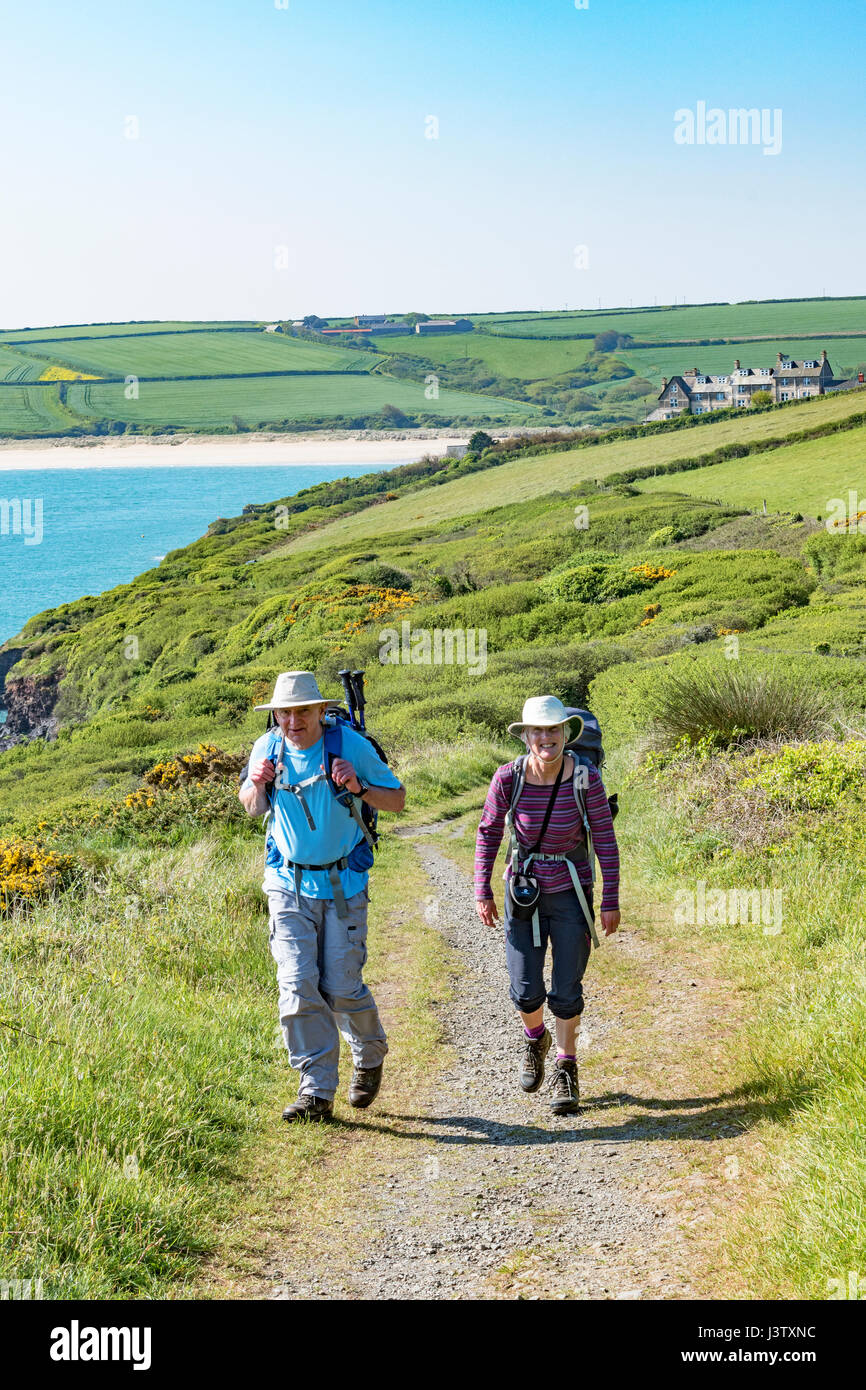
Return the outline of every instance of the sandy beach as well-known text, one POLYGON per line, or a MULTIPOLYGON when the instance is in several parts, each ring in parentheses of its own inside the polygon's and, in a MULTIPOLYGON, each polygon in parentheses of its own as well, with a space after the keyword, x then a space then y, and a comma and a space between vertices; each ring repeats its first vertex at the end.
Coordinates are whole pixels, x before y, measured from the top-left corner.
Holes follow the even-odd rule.
POLYGON ((0 471, 140 467, 286 466, 320 464, 349 464, 373 466, 386 463, 415 461, 425 454, 444 455, 448 446, 467 442, 470 432, 442 434, 432 431, 397 433, 325 431, 294 435, 253 434, 236 436, 167 436, 44 441, 39 439, 0 441, 0 471))

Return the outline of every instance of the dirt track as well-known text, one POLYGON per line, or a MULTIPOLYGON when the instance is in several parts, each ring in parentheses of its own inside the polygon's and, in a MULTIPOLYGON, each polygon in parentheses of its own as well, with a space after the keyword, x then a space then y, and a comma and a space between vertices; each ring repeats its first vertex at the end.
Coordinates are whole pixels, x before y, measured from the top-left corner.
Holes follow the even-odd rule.
MULTIPOLYGON (((552 1116, 547 1081, 538 1093, 526 1097, 518 1087, 521 1030, 509 1000, 501 934, 483 930, 473 909, 470 885, 465 875, 421 832, 414 841, 431 885, 425 915, 456 951, 463 965, 442 1018, 455 1060, 409 1115, 389 1107, 387 1081, 375 1107, 377 1144, 390 1144, 384 1164, 374 1165, 353 1210, 341 1209, 340 1228, 314 1267, 286 1252, 267 1261, 271 1298, 403 1299, 566 1298, 687 1298, 701 1295, 693 1283, 694 1248, 683 1220, 682 1196, 700 1224, 709 1214, 677 1140, 710 1137, 708 1100, 676 1096, 676 1059, 658 1093, 641 1096, 602 1089, 621 1066, 610 1058, 621 1026, 616 988, 595 982, 591 961, 586 980, 587 1003, 578 1055, 584 1108, 578 1117, 552 1116), (592 1078, 602 1078, 600 1095, 583 1072, 589 1058, 592 1078)), ((668 1065, 672 1037, 685 1049, 690 1043, 674 1010, 670 1035, 663 1019, 650 1045, 659 1049, 660 1073, 668 1065)), ((601 948, 640 957, 646 947, 627 930, 601 948)), ((351 1141, 364 1144, 373 1134, 360 1114, 351 1141)), ((666 977, 675 994, 694 982, 666 977)), ((713 1139, 736 1130, 716 1123, 713 1139)))

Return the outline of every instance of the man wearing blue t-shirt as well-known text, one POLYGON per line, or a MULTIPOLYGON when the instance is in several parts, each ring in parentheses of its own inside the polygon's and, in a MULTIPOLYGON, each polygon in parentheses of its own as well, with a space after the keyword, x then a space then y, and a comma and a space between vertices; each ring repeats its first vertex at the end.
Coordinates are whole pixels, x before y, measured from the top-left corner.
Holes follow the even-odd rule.
POLYGON ((327 764, 323 720, 329 704, 310 671, 279 674, 271 702, 255 708, 273 710, 276 724, 255 742, 239 797, 249 815, 269 814, 263 886, 270 908, 270 946, 277 968, 280 1019, 292 1067, 301 1072, 297 1101, 282 1112, 285 1120, 330 1118, 338 1082, 339 1034, 347 1038, 355 1065, 348 1098, 353 1107, 368 1107, 379 1091, 387 1042, 372 995, 361 977, 367 954, 367 871, 372 861, 359 802, 382 811, 402 811, 406 791, 366 738, 347 725, 340 725, 339 752, 327 764), (353 796, 338 800, 331 784, 353 796))

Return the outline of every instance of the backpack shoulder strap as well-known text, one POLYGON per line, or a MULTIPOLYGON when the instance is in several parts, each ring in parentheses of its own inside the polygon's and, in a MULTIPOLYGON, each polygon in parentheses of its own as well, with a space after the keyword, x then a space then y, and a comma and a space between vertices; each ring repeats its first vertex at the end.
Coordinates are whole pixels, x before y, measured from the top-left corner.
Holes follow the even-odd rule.
POLYGON ((587 854, 590 864, 593 886, 596 878, 595 861, 595 856, 590 825, 588 819, 586 801, 586 791, 589 784, 590 768, 595 769, 595 765, 591 758, 583 757, 572 750, 575 766, 572 783, 575 800, 583 825, 587 854))
POLYGON ((512 817, 525 785, 526 777, 526 763, 527 755, 523 754, 514 759, 511 765, 511 790, 508 817, 512 817))
POLYGON ((585 824, 587 820, 586 803, 586 791, 589 781, 589 768, 593 765, 590 759, 584 758, 572 750, 572 755, 574 762, 574 771, 572 781, 573 793, 577 807, 585 824))
POLYGON ((344 788, 339 788, 333 781, 331 774, 333 759, 342 756, 343 741, 342 734, 343 725, 339 721, 333 724, 326 724, 324 732, 324 744, 326 775, 328 783, 337 800, 344 806, 372 850, 376 847, 378 837, 374 829, 368 826, 364 819, 363 812, 364 804, 360 797, 356 796, 344 788))
POLYGON ((327 775, 330 781, 331 767, 334 758, 342 757, 342 729, 340 723, 325 724, 323 736, 326 768, 327 775))

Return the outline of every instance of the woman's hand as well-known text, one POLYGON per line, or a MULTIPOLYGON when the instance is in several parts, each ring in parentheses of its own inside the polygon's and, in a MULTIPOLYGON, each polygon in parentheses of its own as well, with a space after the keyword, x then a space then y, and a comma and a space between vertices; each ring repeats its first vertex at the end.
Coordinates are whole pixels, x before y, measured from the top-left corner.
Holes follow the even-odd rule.
POLYGON ((493 928, 499 926, 499 916, 497 906, 493 897, 486 899, 476 899, 476 910, 483 924, 488 927, 493 928))
POLYGON ((602 910, 600 914, 601 921, 605 936, 610 936, 615 933, 620 923, 620 910, 608 911, 602 910))

